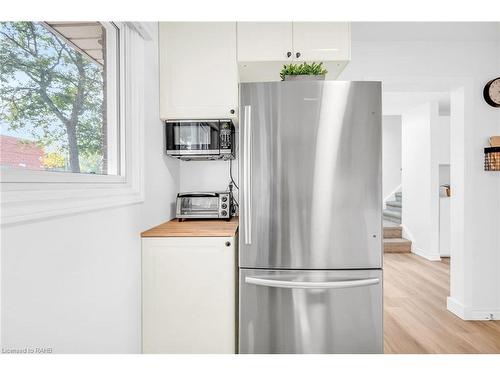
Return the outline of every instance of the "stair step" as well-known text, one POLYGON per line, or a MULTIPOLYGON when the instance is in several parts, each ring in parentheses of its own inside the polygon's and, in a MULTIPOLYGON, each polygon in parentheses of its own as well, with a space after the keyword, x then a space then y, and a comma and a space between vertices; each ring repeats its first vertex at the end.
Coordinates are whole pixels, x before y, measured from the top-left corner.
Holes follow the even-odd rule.
POLYGON ((395 218, 400 220, 401 218, 401 211, 386 209, 385 210, 384 208, 383 213, 384 218, 395 218))
POLYGON ((396 192, 395 195, 397 201, 402 201, 402 192, 396 192))
POLYGON ((390 217, 384 217, 384 219, 385 221, 393 223, 398 225, 402 224, 402 223, 401 219, 394 218, 390 217))
POLYGON ((411 246, 412 242, 406 239, 400 238, 386 238, 383 240, 384 246, 384 252, 387 253, 410 253, 411 251, 411 246))
POLYGON ((390 222, 399 225, 402 223, 402 220, 398 218, 394 217, 384 216, 383 219, 384 220, 387 222, 390 222))
POLYGON ((384 227, 383 230, 383 235, 384 239, 391 238, 402 238, 402 227, 395 226, 393 227, 384 227))
POLYGON ((387 207, 392 207, 400 209, 402 208, 402 202, 400 201, 390 201, 386 202, 386 204, 387 207))
POLYGON ((387 208, 386 209, 390 211, 397 212, 401 213, 402 212, 402 208, 401 207, 393 206, 387 206, 387 208))

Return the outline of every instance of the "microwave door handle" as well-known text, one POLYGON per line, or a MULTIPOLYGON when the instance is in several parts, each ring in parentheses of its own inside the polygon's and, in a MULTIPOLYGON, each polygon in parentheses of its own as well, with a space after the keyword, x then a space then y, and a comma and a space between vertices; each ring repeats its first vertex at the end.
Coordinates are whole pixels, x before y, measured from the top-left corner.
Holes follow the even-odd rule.
POLYGON ((251 133, 252 135, 251 126, 252 126, 251 119, 251 106, 248 105, 244 107, 244 156, 243 172, 244 182, 243 186, 244 210, 244 219, 245 223, 244 228, 245 232, 244 239, 245 245, 251 245, 252 236, 251 229, 252 231, 251 220, 252 217, 251 212, 251 208, 252 204, 251 199, 251 155, 252 157, 251 148, 251 133))
POLYGON ((375 285, 380 283, 380 278, 373 278, 353 280, 328 281, 318 282, 305 282, 289 280, 283 280, 267 279, 256 277, 246 277, 244 281, 248 284, 271 287, 282 288, 305 289, 340 289, 375 285))
POLYGON ((178 197, 215 197, 219 194, 215 193, 201 193, 203 192, 198 193, 194 192, 196 193, 178 193, 178 197))

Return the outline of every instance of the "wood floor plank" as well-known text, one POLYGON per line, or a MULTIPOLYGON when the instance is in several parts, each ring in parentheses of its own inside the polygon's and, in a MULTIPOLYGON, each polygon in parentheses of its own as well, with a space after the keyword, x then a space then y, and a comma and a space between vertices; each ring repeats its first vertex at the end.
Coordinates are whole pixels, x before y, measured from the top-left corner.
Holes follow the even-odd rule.
POLYGON ((413 254, 387 253, 384 256, 384 347, 385 353, 393 354, 402 353, 410 354, 415 353, 500 353, 500 321, 464 321, 453 314, 446 309, 446 299, 449 294, 449 272, 450 262, 448 257, 439 262, 432 262, 413 254))

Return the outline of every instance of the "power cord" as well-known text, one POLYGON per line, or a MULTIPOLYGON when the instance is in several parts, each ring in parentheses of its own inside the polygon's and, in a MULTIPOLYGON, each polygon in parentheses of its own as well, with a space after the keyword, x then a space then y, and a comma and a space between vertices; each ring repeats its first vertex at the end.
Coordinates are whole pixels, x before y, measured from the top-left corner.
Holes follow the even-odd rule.
POLYGON ((239 188, 234 179, 232 173, 232 159, 230 159, 229 162, 230 166, 229 170, 230 178, 230 182, 228 186, 228 188, 231 194, 233 206, 232 204, 232 213, 234 214, 236 213, 236 209, 239 208, 239 204, 235 197, 233 193, 233 185, 239 192, 239 188))
POLYGON ((234 179, 232 173, 232 159, 229 160, 230 167, 229 169, 230 173, 230 177, 231 181, 239 192, 239 188, 234 179))

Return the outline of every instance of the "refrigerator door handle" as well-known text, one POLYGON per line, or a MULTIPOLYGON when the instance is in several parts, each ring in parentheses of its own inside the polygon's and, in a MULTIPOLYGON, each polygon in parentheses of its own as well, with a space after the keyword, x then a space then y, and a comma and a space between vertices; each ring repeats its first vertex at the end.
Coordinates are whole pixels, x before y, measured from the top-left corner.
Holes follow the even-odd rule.
POLYGON ((245 245, 250 245, 252 238, 251 230, 252 228, 251 217, 252 219, 251 210, 251 159, 252 155, 251 148, 251 133, 252 135, 251 126, 252 126, 251 119, 251 106, 244 106, 244 153, 243 174, 244 182, 243 186, 244 214, 244 241, 245 245))
POLYGON ((380 278, 373 278, 353 280, 330 281, 318 282, 307 282, 287 280, 283 280, 267 279, 255 277, 245 277, 245 282, 248 284, 271 287, 282 288, 307 289, 340 289, 375 285, 380 283, 380 278))

